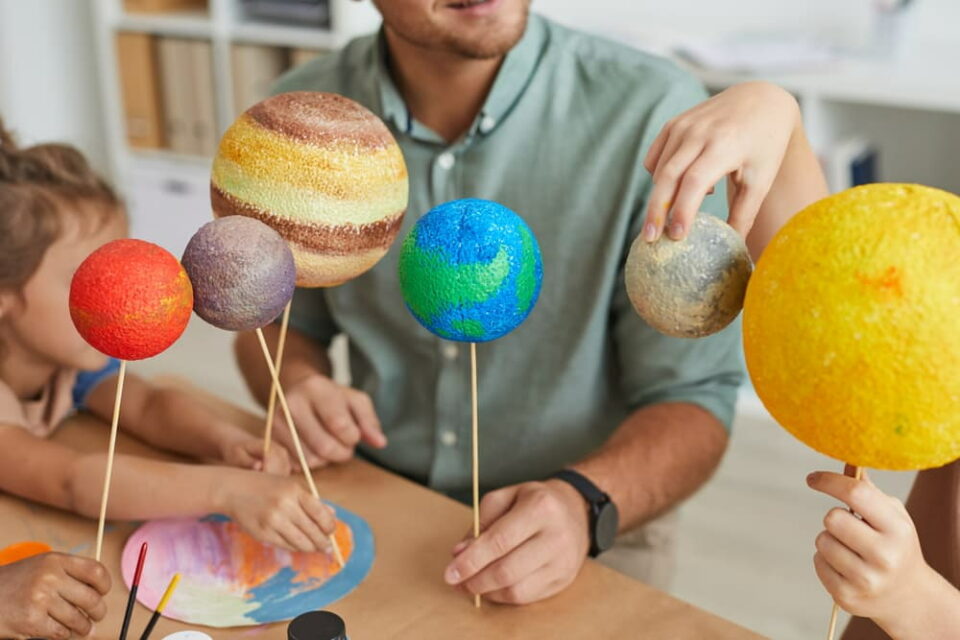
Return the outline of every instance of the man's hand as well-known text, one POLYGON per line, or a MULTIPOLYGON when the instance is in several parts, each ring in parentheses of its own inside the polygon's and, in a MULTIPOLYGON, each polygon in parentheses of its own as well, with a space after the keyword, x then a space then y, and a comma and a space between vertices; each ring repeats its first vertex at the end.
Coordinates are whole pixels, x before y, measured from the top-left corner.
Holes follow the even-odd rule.
POLYGON ((589 544, 587 504, 574 488, 559 479, 545 482, 531 482, 509 487, 487 494, 480 504, 481 534, 475 541, 471 536, 452 549, 455 558, 447 568, 444 577, 448 584, 461 587, 473 594, 480 594, 490 601, 508 604, 525 604, 545 599, 559 592, 573 582, 587 555, 589 544))
POLYGON ((61 640, 90 635, 93 622, 102 620, 107 612, 103 598, 110 590, 111 582, 108 572, 101 564, 92 560, 56 553, 47 553, 0 567, 0 637, 20 639, 39 637, 61 640))
MULTIPOLYGON (((351 458, 358 443, 362 441, 376 448, 384 448, 387 443, 370 397, 365 393, 340 384, 325 376, 318 374, 312 374, 284 387, 292 416, 296 424, 308 463, 311 468, 319 468, 331 463, 346 462, 351 458)), ((278 404, 274 430, 275 438, 290 450, 295 451, 289 429, 278 404)))

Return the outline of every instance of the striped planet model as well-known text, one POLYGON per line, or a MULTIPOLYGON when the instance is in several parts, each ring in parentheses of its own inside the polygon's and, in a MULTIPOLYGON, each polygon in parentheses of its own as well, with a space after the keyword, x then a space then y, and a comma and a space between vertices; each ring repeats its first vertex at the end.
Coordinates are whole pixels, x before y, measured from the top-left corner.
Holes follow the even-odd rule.
POLYGON ((213 163, 211 185, 212 206, 215 216, 243 215, 255 218, 277 230, 289 243, 296 261, 298 287, 325 287, 339 285, 367 271, 385 255, 399 232, 408 200, 408 176, 401 150, 385 124, 366 108, 340 95, 317 92, 292 92, 270 97, 247 110, 226 130, 213 163))

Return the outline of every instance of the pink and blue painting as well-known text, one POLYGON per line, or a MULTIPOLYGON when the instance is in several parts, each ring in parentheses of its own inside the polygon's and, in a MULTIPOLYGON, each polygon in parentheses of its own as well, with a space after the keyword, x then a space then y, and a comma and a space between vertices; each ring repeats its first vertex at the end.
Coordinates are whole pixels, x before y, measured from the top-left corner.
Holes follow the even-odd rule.
POLYGON ((137 595, 143 605, 152 609, 158 604, 172 575, 179 572, 182 576, 181 583, 162 614, 166 617, 188 623, 213 627, 251 626, 290 620, 304 612, 320 609, 346 596, 362 582, 371 569, 375 554, 373 535, 367 523, 355 514, 335 505, 338 521, 336 537, 346 563, 341 569, 332 556, 320 553, 294 553, 258 542, 242 531, 238 525, 225 516, 213 515, 200 518, 175 519, 151 521, 138 528, 127 541, 122 555, 122 574, 128 588, 133 578, 139 547, 146 540, 150 550, 137 595))

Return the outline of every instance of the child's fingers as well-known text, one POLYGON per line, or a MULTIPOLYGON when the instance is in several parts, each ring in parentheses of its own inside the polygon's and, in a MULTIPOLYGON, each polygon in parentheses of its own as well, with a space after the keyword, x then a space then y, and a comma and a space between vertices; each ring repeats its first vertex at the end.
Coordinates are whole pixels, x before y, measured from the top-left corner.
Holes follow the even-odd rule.
POLYGON ((648 204, 644 237, 649 243, 659 238, 666 223, 668 213, 674 201, 682 179, 690 166, 700 155, 703 150, 703 141, 692 139, 679 142, 674 146, 672 137, 653 175, 654 186, 648 204))
POLYGON ((817 550, 833 569, 848 580, 853 576, 863 574, 867 569, 864 560, 827 531, 822 531, 816 539, 815 544, 817 550))
POLYGON ((315 521, 304 512, 300 512, 292 517, 293 522, 297 527, 310 541, 312 547, 311 551, 321 552, 327 550, 330 546, 329 540, 315 521))
POLYGON ((110 591, 112 583, 109 573, 103 565, 91 559, 75 556, 64 556, 62 566, 67 575, 91 587, 103 596, 110 591))
POLYGON ((61 598, 56 598, 49 606, 49 614, 51 618, 65 627, 70 630, 71 634, 83 637, 88 635, 92 628, 92 624, 89 619, 78 609, 70 603, 61 598))
POLYGON ((644 159, 644 166, 649 173, 653 174, 660 160, 663 151, 669 138, 672 127, 672 122, 668 122, 663 128, 653 142, 644 159))
POLYGON ((823 523, 827 531, 849 549, 868 561, 875 561, 875 556, 874 550, 881 544, 882 536, 879 532, 873 529, 870 525, 854 515, 847 509, 837 507, 830 510, 824 518, 823 523))
POLYGON ((677 193, 671 214, 668 234, 671 239, 678 240, 686 236, 690 229, 693 221, 709 190, 728 173, 728 168, 724 163, 724 158, 714 149, 707 147, 701 155, 690 166, 684 174, 677 193))
POLYGON ((808 486, 845 503, 856 513, 869 523, 873 528, 882 532, 897 530, 899 514, 891 508, 891 504, 887 496, 869 482, 860 481, 840 474, 829 472, 813 472, 808 477, 808 486))
POLYGON ((321 501, 314 498, 312 495, 304 494, 300 500, 301 505, 307 515, 321 530, 324 534, 328 536, 333 534, 336 528, 336 519, 332 508, 328 506, 321 501))
POLYGON ((766 195, 764 190, 749 184, 745 184, 737 187, 732 203, 728 220, 728 224, 742 236, 746 237, 753 225, 766 195))
POLYGON ((814 556, 814 563, 815 571, 819 579, 825 588, 836 601, 845 584, 843 576, 832 567, 829 564, 819 551, 814 556))
POLYGON ((60 586, 59 593, 62 598, 84 613, 89 617, 96 621, 102 620, 106 612, 106 605, 102 597, 95 589, 84 583, 75 580, 71 580, 60 586))
POLYGON ((47 615, 37 629, 32 629, 31 637, 45 638, 51 640, 69 640, 72 636, 73 632, 69 627, 65 626, 53 618, 47 615))
POLYGON ((288 517, 284 523, 278 528, 277 532, 285 542, 288 547, 295 551, 302 552, 312 552, 316 550, 313 543, 310 539, 295 523, 293 519, 288 517))

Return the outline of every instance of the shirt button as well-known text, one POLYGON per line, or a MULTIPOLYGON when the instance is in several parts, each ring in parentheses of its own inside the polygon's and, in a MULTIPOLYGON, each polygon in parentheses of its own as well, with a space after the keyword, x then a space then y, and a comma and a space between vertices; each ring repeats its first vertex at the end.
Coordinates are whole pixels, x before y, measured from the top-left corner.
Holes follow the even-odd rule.
POLYGON ((490 132, 496 125, 496 119, 493 117, 488 115, 484 115, 481 120, 479 126, 481 133, 485 134, 490 132))
POLYGON ((457 359, 459 354, 459 350, 456 344, 445 344, 442 349, 443 355, 447 360, 453 361, 457 359))
POLYGON ((445 446, 449 447, 453 447, 457 442, 458 438, 456 433, 452 431, 443 431, 440 436, 441 443, 445 446))
POLYGON ((440 154, 437 160, 439 167, 445 170, 450 170, 454 166, 455 162, 455 158, 453 154, 449 152, 445 152, 440 154))

